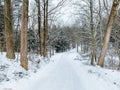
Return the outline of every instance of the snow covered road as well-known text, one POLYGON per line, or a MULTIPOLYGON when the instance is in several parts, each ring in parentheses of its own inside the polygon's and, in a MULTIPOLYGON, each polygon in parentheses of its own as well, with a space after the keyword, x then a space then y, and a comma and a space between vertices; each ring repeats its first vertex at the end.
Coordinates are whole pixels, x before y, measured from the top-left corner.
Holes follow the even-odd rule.
POLYGON ((120 87, 115 85, 114 84, 103 77, 101 79, 101 75, 103 72, 100 71, 101 74, 100 74, 96 72, 100 69, 97 69, 93 67, 89 68, 91 67, 87 65, 83 65, 79 60, 75 60, 75 59, 78 54, 73 50, 74 51, 58 54, 52 57, 52 61, 49 64, 42 68, 36 73, 32 75, 31 76, 29 79, 24 79, 17 82, 11 83, 13 84, 8 84, 7 87, 12 89, 3 89, 6 90, 120 90, 120 87))
POLYGON ((36 81, 32 87, 32 88, 36 88, 36 90, 84 90, 82 87, 81 83, 80 82, 79 78, 74 70, 70 64, 69 64, 68 60, 68 56, 69 55, 63 54, 60 59, 59 61, 55 66, 55 67, 45 74, 47 74, 47 75, 41 79, 36 81), (81 86, 79 89, 78 86, 79 86, 81 85, 81 86))
POLYGON ((21 85, 15 86, 13 90, 84 90, 83 86, 82 88, 82 84, 79 79, 79 78, 73 68, 69 62, 70 60, 69 55, 71 54, 65 53, 63 54, 59 54, 59 56, 54 57, 54 62, 52 62, 41 71, 37 73, 38 74, 34 76, 34 77, 29 80, 29 82, 27 81, 24 82, 23 80, 21 83, 21 85))

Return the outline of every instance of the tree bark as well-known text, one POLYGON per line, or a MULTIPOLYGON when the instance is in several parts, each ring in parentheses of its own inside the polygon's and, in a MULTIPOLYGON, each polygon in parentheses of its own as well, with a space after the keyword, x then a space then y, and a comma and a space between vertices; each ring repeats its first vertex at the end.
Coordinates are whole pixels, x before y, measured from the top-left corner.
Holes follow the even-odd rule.
POLYGON ((46 57, 47 55, 47 41, 48 27, 48 0, 44 0, 44 35, 43 48, 43 56, 46 57))
POLYGON ((42 57, 42 38, 41 25, 41 11, 40 4, 41 6, 40 0, 37 0, 38 8, 38 29, 39 41, 39 46, 40 52, 39 52, 42 57))
POLYGON ((77 52, 79 52, 79 48, 78 41, 76 45, 77 52))
POLYGON ((91 61, 91 65, 93 65, 95 60, 96 60, 96 43, 94 35, 94 28, 93 15, 93 2, 94 1, 90 0, 90 7, 91 19, 90 24, 91 30, 92 44, 92 54, 91 61))
POLYGON ((98 61, 98 65, 101 65, 99 66, 104 67, 104 60, 105 56, 108 46, 108 45, 110 38, 112 27, 113 24, 118 10, 118 5, 119 7, 120 0, 114 0, 113 3, 112 7, 109 18, 107 25, 106 32, 104 38, 104 40, 101 53, 100 54, 99 60, 98 61))
POLYGON ((23 1, 22 5, 23 3, 22 8, 22 22, 21 26, 22 24, 21 31, 21 42, 20 55, 20 63, 23 68, 27 70, 28 70, 28 57, 27 59, 28 52, 27 41, 27 37, 28 23, 28 12, 29 0, 23 0, 23 1))
POLYGON ((11 0, 4 0, 4 17, 5 29, 5 33, 6 47, 6 53, 7 51, 6 57, 9 59, 15 59, 14 45, 14 40, 13 31, 12 22, 12 18, 11 14, 12 16, 11 9, 12 9, 11 4, 11 0))
POLYGON ((102 21, 101 8, 101 0, 99 0, 99 25, 100 37, 100 49, 102 49, 103 41, 103 36, 102 25, 102 21))

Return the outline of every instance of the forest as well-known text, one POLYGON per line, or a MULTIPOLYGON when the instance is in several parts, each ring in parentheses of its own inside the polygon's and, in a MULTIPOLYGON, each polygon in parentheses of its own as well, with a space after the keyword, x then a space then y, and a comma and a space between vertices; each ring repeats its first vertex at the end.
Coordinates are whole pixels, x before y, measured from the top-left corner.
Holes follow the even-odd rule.
POLYGON ((0 90, 98 90, 120 90, 120 39, 120 4, 120 0, 0 0, 0 90))

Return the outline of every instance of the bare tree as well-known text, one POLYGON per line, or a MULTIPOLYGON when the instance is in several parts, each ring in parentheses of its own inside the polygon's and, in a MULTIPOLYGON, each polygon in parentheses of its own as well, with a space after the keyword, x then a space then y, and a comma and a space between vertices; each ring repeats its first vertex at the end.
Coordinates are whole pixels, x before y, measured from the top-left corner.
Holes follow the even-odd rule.
POLYGON ((102 51, 101 51, 98 63, 102 68, 104 65, 104 59, 108 46, 108 44, 109 42, 112 29, 112 26, 114 22, 118 9, 118 8, 120 1, 120 0, 114 0, 113 3, 111 11, 107 25, 106 29, 106 33, 104 37, 104 43, 103 41, 102 51))
POLYGON ((91 16, 90 25, 91 30, 92 44, 92 54, 91 61, 91 65, 93 65, 95 60, 96 60, 96 41, 94 35, 94 28, 93 15, 93 0, 90 0, 90 18, 91 16))
POLYGON ((40 52, 39 52, 41 56, 42 54, 42 33, 41 28, 42 30, 41 26, 42 22, 41 17, 41 12, 42 14, 41 9, 41 0, 35 0, 37 4, 38 14, 38 29, 39 41, 39 46, 40 52))
POLYGON ((4 0, 4 16, 5 30, 5 35, 6 45, 6 49, 7 53, 6 57, 10 59, 15 59, 14 45, 14 38, 13 31, 12 22, 12 18, 11 14, 12 16, 11 9, 12 9, 11 4, 11 0, 4 0))
POLYGON ((48 27, 48 1, 50 0, 44 0, 44 22, 43 20, 44 24, 43 27, 44 25, 44 34, 43 47, 43 56, 46 57, 47 55, 47 43, 46 45, 47 41, 48 27))
POLYGON ((22 21, 21 34, 21 42, 20 46, 21 44, 20 53, 20 63, 23 68, 27 70, 28 70, 28 57, 27 59, 28 52, 27 41, 27 37, 28 23, 28 10, 29 4, 29 0, 23 0, 22 5, 22 21))

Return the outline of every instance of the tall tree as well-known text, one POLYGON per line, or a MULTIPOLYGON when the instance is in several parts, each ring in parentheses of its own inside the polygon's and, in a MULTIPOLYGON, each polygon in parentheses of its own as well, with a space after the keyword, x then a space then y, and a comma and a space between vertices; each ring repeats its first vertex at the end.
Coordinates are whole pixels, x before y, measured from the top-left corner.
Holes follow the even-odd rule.
POLYGON ((47 55, 47 41, 48 27, 48 1, 50 0, 44 0, 43 4, 44 2, 44 26, 43 24, 44 28, 44 34, 43 47, 43 56, 46 57, 47 55))
POLYGON ((38 31, 39 39, 39 43, 40 55, 42 55, 42 38, 41 25, 41 0, 36 0, 38 11, 38 31))
POLYGON ((4 8, 2 4, 2 1, 0 1, 0 48, 2 52, 5 47, 4 42, 4 8))
POLYGON ((4 17, 5 29, 5 33, 6 47, 6 53, 7 51, 6 57, 10 59, 15 59, 14 46, 14 40, 13 31, 12 22, 12 18, 11 14, 12 16, 11 11, 12 7, 11 6, 11 0, 4 0, 4 17))
POLYGON ((90 23, 91 32, 92 42, 92 54, 91 61, 91 65, 93 65, 95 60, 96 60, 96 42, 94 34, 94 28, 93 15, 93 0, 90 0, 90 18, 91 16, 90 23))
POLYGON ((98 27, 100 34, 100 48, 102 48, 102 45, 103 41, 102 43, 103 39, 103 35, 102 26, 102 12, 101 14, 102 10, 101 5, 101 0, 99 0, 99 10, 98 14, 99 18, 99 23, 98 27))
POLYGON ((24 69, 28 70, 28 57, 27 59, 28 51, 27 47, 28 49, 27 44, 27 37, 28 23, 28 10, 29 4, 29 0, 23 0, 22 3, 22 22, 21 26, 22 24, 21 31, 21 42, 20 46, 21 44, 20 53, 20 61, 21 65, 24 69))
POLYGON ((104 60, 105 56, 108 46, 108 44, 109 42, 112 29, 112 26, 114 22, 118 9, 118 8, 120 1, 120 0, 114 0, 113 3, 111 11, 107 25, 106 30, 105 37, 104 35, 104 40, 101 53, 100 54, 99 61, 98 59, 98 63, 102 68, 104 65, 104 60))

